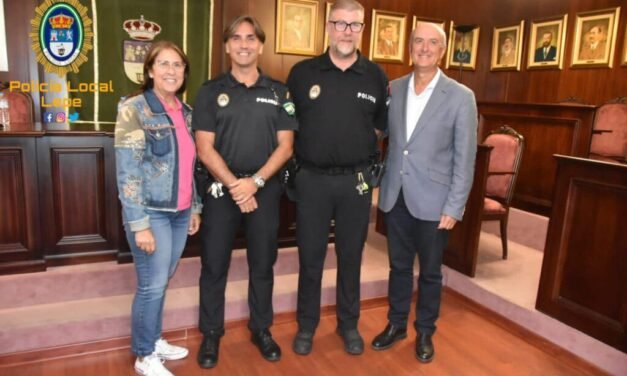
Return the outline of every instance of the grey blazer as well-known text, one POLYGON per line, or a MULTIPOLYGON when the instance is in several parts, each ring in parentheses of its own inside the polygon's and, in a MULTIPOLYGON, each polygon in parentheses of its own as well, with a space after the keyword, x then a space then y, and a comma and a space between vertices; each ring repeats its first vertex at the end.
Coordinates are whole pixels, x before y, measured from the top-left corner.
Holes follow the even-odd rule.
POLYGON ((477 109, 474 95, 472 91, 441 73, 440 77, 428 102, 408 142, 406 135, 406 119, 407 89, 411 74, 402 77, 391 82, 391 94, 388 112, 388 126, 389 140, 386 170, 380 189, 379 208, 386 213, 393 208, 402 187, 405 202, 412 216, 421 220, 438 221, 443 213, 461 221, 474 176, 474 166, 477 147, 477 109))

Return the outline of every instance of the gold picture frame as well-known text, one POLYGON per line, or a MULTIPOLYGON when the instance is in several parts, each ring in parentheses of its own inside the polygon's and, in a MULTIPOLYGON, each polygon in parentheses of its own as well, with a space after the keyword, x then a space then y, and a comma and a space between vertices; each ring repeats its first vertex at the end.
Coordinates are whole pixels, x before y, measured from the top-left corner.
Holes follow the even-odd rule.
POLYGON ((384 11, 373 9, 372 14, 372 24, 369 56, 371 60, 382 62, 394 62, 403 63, 406 41, 407 14, 384 11))
POLYGON ((318 1, 312 0, 277 0, 277 12, 275 53, 281 53, 312 56, 316 55, 316 49, 318 18, 318 1))
MULTIPOLYGON (((421 17, 418 17, 414 15, 412 21, 412 26, 410 30, 409 31, 409 35, 411 38, 411 34, 416 27, 416 26, 418 22, 429 23, 439 26, 446 32, 446 21, 437 19, 433 19, 421 17)), ((413 62, 411 56, 409 58, 409 65, 412 66, 413 62)), ((446 59, 446 56, 444 56, 443 59, 446 59)))
POLYGON ((562 69, 563 65, 567 24, 568 16, 564 15, 535 21, 531 21, 530 31, 527 50, 527 69, 562 69))
POLYGON ((491 60, 490 70, 495 71, 503 71, 507 70, 520 71, 521 66, 522 48, 522 44, 524 29, 524 20, 519 23, 520 24, 495 28, 494 27, 493 34, 491 60))
POLYGON ((326 2, 325 19, 324 36, 323 49, 325 50, 328 48, 329 44, 329 35, 327 30, 327 26, 329 19, 330 11, 333 4, 332 2, 326 2))
POLYGON ((455 22, 451 21, 450 25, 448 53, 447 55, 445 68, 450 69, 475 70, 477 58, 480 33, 480 27, 476 27, 467 33, 457 33, 455 30, 455 22))
POLYGON ((621 65, 626 66, 627 66, 627 24, 625 28, 625 29, 623 45, 621 57, 620 62, 621 60, 621 65))
POLYGON ((571 67, 584 67, 588 68, 599 67, 612 67, 614 55, 620 12, 620 7, 606 9, 589 12, 581 12, 576 15, 575 28, 572 53, 571 67))

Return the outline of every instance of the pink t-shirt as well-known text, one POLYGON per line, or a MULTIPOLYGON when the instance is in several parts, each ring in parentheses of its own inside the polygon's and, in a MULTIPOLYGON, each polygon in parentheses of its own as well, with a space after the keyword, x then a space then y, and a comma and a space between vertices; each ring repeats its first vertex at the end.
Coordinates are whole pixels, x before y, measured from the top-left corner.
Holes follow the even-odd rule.
POLYGON ((161 99, 161 102, 168 115, 174 124, 178 149, 179 171, 178 203, 177 210, 184 210, 191 207, 193 191, 193 165, 196 154, 195 144, 192 137, 187 129, 185 120, 183 115, 181 102, 176 97, 176 107, 171 107, 161 99))

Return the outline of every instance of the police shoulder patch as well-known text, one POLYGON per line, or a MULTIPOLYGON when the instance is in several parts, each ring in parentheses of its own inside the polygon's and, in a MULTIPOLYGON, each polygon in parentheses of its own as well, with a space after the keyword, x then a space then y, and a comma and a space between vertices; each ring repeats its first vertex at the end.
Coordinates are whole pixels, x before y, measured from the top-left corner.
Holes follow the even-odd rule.
POLYGON ((295 106, 293 102, 290 101, 288 102, 283 103, 283 107, 286 112, 289 116, 295 116, 295 106))

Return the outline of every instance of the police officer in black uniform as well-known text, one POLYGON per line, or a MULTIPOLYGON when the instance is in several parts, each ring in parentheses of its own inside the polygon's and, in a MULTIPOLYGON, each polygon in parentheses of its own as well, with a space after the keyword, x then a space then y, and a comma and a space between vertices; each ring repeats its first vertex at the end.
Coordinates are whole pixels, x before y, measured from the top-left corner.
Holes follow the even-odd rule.
POLYGON ((299 63, 292 68, 288 78, 288 86, 293 97, 300 129, 295 142, 295 154, 301 167, 295 179, 295 188, 297 196, 297 239, 300 263, 297 316, 299 328, 293 343, 293 351, 304 356, 312 350, 314 334, 320 319, 321 282, 331 220, 335 220, 335 241, 338 271, 337 282, 337 305, 338 333, 343 339, 345 351, 357 355, 363 353, 363 340, 357 329, 360 307, 360 270, 363 247, 367 236, 372 190, 368 185, 367 168, 371 163, 376 151, 377 135, 385 130, 387 113, 386 103, 388 80, 380 67, 363 57, 357 50, 363 29, 364 7, 356 0, 338 0, 331 8, 327 29, 330 45, 325 54, 299 63))
POLYGON ((258 57, 262 52, 265 35, 258 21, 249 16, 239 16, 224 31, 225 49, 232 62, 231 71, 205 83, 198 93, 193 114, 193 127, 196 131, 198 155, 212 177, 204 201, 202 236, 199 328, 204 337, 198 356, 198 364, 205 369, 213 367, 217 364, 220 338, 224 333, 225 288, 236 231, 243 225, 247 242, 247 257, 249 268, 248 302, 250 311, 249 329, 252 333, 252 340, 266 360, 275 361, 280 359, 281 353, 269 330, 273 319, 272 299, 273 281, 273 266, 277 257, 280 196, 282 192, 281 183, 276 174, 292 154, 294 131, 298 126, 294 116, 294 106, 284 85, 262 74, 257 67, 258 57))

